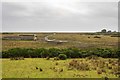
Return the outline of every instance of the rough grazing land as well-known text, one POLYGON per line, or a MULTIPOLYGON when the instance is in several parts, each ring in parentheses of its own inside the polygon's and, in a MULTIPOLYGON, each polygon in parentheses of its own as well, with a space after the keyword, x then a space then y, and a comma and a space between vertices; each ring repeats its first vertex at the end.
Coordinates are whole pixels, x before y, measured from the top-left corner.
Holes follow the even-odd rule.
POLYGON ((2 74, 3 78, 86 78, 97 78, 106 77, 106 76, 110 78, 114 78, 118 77, 114 74, 116 69, 117 69, 117 63, 116 65, 117 60, 118 59, 106 59, 100 58, 99 60, 93 59, 86 59, 88 58, 80 59, 75 59, 59 60, 53 60, 53 58, 49 60, 48 60, 41 58, 25 58, 25 60, 17 60, 3 59, 3 72, 2 74), (101 64, 93 63, 93 61, 100 62, 101 62, 101 64), (79 66, 75 66, 76 64, 75 65, 76 60, 78 64, 79 62, 79 66), (111 64, 110 62, 111 60, 111 64), (115 65, 113 65, 114 63, 115 65), (88 65, 90 66, 87 66, 88 65), (80 68, 77 68, 78 67, 80 68))
MULTIPOLYGON (((118 64, 117 59, 113 58, 114 59, 102 58, 79 58, 75 59, 59 60, 55 60, 52 58, 47 60, 46 58, 26 58, 23 60, 10 60, 9 58, 5 58, 3 59, 2 60, 2 77, 5 78, 98 78, 105 77, 114 78, 118 77, 117 73, 116 73, 118 70, 118 64)), ((38 39, 37 41, 19 40, 2 40, 2 50, 5 51, 14 48, 72 48, 85 49, 104 48, 109 48, 116 49, 118 46, 118 37, 112 37, 109 35, 88 35, 77 33, 58 33, 54 34, 54 35, 51 33, 34 33, 37 35, 38 39), (48 35, 53 35, 51 36, 48 38, 52 40, 54 39, 59 40, 66 40, 69 42, 60 44, 56 43, 53 43, 47 42, 44 40, 45 36, 49 36, 48 35)), ((4 34, 0 36, 1 39, 2 37, 6 36, 16 36, 19 34, 26 34, 24 33, 16 33, 12 34, 8 33, 10 34, 4 34)))
MULTIPOLYGON (((3 50, 7 50, 11 48, 17 48, 15 47, 19 48, 17 47, 24 48, 54 48, 52 47, 57 48, 74 48, 72 47, 84 49, 88 48, 87 49, 99 47, 100 48, 117 48, 118 46, 118 37, 112 37, 109 35, 97 35, 97 36, 101 38, 94 38, 96 35, 88 35, 77 33, 56 33, 56 34, 49 37, 49 39, 65 40, 69 41, 66 43, 58 44, 46 42, 44 39, 45 36, 50 35, 52 34, 42 33, 37 33, 38 39, 37 41, 29 41, 13 40, 3 40, 2 43, 2 48, 3 50)), ((3 36, 10 36, 12 35, 17 36, 19 34, 24 34, 22 33, 17 33, 15 34, 3 34, 3 36)))

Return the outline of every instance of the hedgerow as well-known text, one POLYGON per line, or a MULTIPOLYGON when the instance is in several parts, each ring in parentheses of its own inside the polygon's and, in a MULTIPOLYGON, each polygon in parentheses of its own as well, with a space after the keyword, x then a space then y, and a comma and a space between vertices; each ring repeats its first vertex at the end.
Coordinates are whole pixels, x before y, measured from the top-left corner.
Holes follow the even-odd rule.
POLYGON ((2 58, 6 58, 17 57, 32 58, 44 58, 48 57, 52 58, 55 57, 59 57, 59 54, 64 54, 68 57, 66 58, 83 58, 94 55, 99 57, 108 58, 120 58, 120 50, 118 49, 112 49, 104 48, 106 49, 98 48, 97 48, 93 50, 81 50, 77 48, 67 48, 63 49, 53 48, 48 49, 44 48, 39 48, 35 49, 29 48, 12 48, 14 49, 10 49, 6 51, 2 51, 2 58))

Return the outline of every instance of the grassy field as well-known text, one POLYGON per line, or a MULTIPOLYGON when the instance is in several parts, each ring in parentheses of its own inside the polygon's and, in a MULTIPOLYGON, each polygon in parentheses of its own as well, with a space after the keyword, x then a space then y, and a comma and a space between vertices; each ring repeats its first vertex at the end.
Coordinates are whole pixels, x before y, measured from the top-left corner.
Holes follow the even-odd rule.
MULTIPOLYGON (((103 58, 96 60, 90 60, 85 58, 81 58, 75 59, 76 60, 81 63, 82 63, 81 65, 77 64, 82 68, 80 70, 76 69, 76 66, 71 68, 71 66, 69 66, 69 63, 73 61, 74 59, 60 60, 54 60, 52 57, 50 60, 46 60, 46 58, 25 58, 25 60, 12 60, 4 58, 3 60, 2 58, 2 77, 5 78, 99 78, 107 76, 107 77, 111 78, 115 78, 117 77, 114 73, 118 65, 112 65, 117 62, 117 59, 109 59, 113 62, 111 64, 108 59, 103 58), (84 68, 88 69, 82 65, 82 64, 90 66, 89 67, 89 70, 88 70, 84 70, 84 68), (102 69, 101 66, 101 62, 104 63, 102 69), (100 71, 103 70, 102 72, 100 71)), ((51 32, 51 34, 47 33, 34 33, 37 35, 38 39, 37 41, 18 40, 2 40, 2 49, 3 51, 8 50, 12 48, 76 48, 83 49, 102 48, 110 48, 115 49, 113 48, 118 48, 118 37, 112 37, 109 35, 88 35, 77 33, 56 33, 54 36, 51 32), (51 35, 52 34, 52 36, 49 36, 49 39, 63 40, 67 40, 69 42, 60 44, 51 43, 47 42, 44 40, 45 36, 51 35), (99 36, 101 38, 94 38, 95 36, 99 36)), ((12 34, 0 34, 1 35, 0 38, 4 37, 5 36, 16 36, 19 34, 25 34, 23 33, 16 33, 12 34)))
MULTIPOLYGON (((3 69, 2 77, 5 78, 85 78, 83 77, 88 78, 99 78, 107 76, 107 77, 111 78, 115 78, 118 76, 114 76, 116 75, 109 73, 113 70, 111 69, 107 69, 106 67, 106 73, 103 72, 100 74, 97 73, 97 70, 99 70, 99 67, 95 67, 97 68, 96 70, 92 70, 92 66, 96 66, 92 64, 91 60, 88 60, 84 58, 85 59, 76 59, 76 60, 85 62, 89 64, 90 65, 92 65, 88 67, 90 67, 90 70, 85 70, 87 71, 82 70, 78 70, 73 68, 74 69, 69 69, 69 64, 73 59, 62 60, 58 60, 58 61, 52 59, 48 60, 41 58, 25 58, 25 60, 16 60, 4 59, 2 60, 3 64, 3 68, 2 71, 3 69), (40 67, 43 70, 41 71, 40 72, 40 67), (37 67, 38 69, 35 68, 37 67), (62 72, 61 70, 62 68, 62 72)), ((104 60, 107 64, 107 62, 109 59, 101 59, 104 60)), ((112 60, 116 61, 118 59, 110 59, 112 60)), ((111 66, 114 67, 116 66, 111 66)))
MULTIPOLYGON (((71 48, 75 47, 76 48, 84 49, 97 48, 95 47, 102 48, 117 48, 118 46, 118 37, 110 37, 110 35, 97 35, 98 36, 102 38, 94 38, 96 35, 87 35, 75 33, 56 33, 56 35, 53 35, 48 38, 52 39, 61 40, 65 40, 69 41, 67 43, 57 44, 49 43, 44 40, 44 38, 46 35, 50 35, 52 34, 44 33, 36 33, 38 37, 38 40, 36 41, 29 41, 13 40, 2 40, 2 50, 7 50, 13 48, 19 48, 17 47, 22 48, 54 48, 52 47, 57 48, 71 48)), ((17 36, 19 34, 24 34, 22 33, 15 33, 13 34, 5 34, 1 35, 4 37, 5 36, 14 36, 12 35, 17 36)))

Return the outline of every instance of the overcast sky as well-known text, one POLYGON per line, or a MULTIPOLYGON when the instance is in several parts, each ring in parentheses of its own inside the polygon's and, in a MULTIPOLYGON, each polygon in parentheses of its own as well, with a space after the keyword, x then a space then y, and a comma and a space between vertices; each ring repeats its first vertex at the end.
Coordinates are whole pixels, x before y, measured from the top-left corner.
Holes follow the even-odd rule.
POLYGON ((35 32, 48 31, 69 31, 88 32, 95 31, 93 32, 99 31, 104 28, 108 30, 112 30, 112 31, 116 30, 117 32, 118 28, 118 3, 116 2, 81 2, 78 0, 40 0, 40 2, 3 2, 2 5, 2 31, 6 31, 10 32, 11 31, 15 32, 18 31, 18 32, 25 31, 35 32))

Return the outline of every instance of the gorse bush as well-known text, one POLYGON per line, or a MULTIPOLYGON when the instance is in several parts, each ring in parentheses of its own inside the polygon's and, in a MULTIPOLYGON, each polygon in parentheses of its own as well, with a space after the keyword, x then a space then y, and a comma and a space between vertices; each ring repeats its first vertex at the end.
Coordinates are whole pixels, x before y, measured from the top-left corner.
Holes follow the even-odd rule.
POLYGON ((67 57, 68 58, 83 58, 94 55, 98 57, 109 58, 120 58, 120 50, 116 49, 112 49, 104 48, 106 49, 98 48, 91 50, 81 50, 77 48, 67 48, 63 49, 53 48, 48 49, 44 48, 39 48, 35 49, 29 48, 12 48, 14 49, 10 49, 6 51, 2 51, 2 58, 6 58, 17 57, 32 58, 44 58, 48 57, 52 58, 55 57, 59 57, 60 55, 61 54, 67 57))
POLYGON ((68 59, 66 58, 68 57, 64 54, 59 54, 58 58, 59 56, 59 59, 64 60, 68 59))

